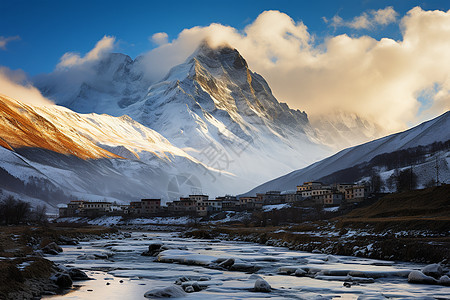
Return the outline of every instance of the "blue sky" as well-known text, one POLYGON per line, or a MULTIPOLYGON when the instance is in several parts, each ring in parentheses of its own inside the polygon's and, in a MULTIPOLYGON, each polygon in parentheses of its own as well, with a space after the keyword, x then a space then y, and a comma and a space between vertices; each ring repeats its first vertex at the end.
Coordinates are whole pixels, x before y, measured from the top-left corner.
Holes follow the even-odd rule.
POLYGON ((352 35, 366 34, 378 39, 385 36, 395 39, 401 38, 398 24, 391 24, 378 30, 353 30, 347 27, 335 28, 324 22, 323 17, 330 19, 337 14, 345 20, 355 17, 366 11, 381 9, 391 5, 401 17, 413 7, 418 5, 427 10, 436 9, 449 10, 450 1, 383 1, 377 0, 355 1, 131 1, 16 1, 0 1, 0 36, 5 38, 19 36, 20 39, 10 41, 0 53, 0 65, 15 69, 22 69, 30 75, 52 71, 62 55, 67 52, 78 52, 83 54, 89 51, 104 35, 115 36, 118 42, 115 51, 122 52, 134 57, 157 46, 148 39, 155 32, 166 32, 169 36, 169 40, 174 39, 183 29, 195 26, 206 26, 214 22, 242 29, 253 21, 264 10, 278 10, 287 14, 295 21, 302 21, 319 42, 325 36, 345 33, 352 35))

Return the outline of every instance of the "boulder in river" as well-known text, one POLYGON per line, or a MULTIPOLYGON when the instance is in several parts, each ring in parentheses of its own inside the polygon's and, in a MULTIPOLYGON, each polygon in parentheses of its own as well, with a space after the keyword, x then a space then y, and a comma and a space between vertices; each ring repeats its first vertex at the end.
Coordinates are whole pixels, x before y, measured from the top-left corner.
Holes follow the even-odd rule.
POLYGON ((409 283, 428 284, 435 284, 438 282, 432 277, 428 276, 421 272, 416 270, 412 271, 411 271, 408 277, 408 281, 409 283))
POLYGON ((86 280, 90 279, 87 274, 79 269, 75 268, 70 268, 68 271, 68 273, 72 280, 76 281, 77 280, 86 280))
POLYGON ((326 261, 330 263, 335 263, 339 262, 339 259, 336 257, 332 255, 327 255, 327 258, 326 256, 325 261, 326 261))
POLYGON ((143 252, 141 255, 144 256, 157 256, 162 250, 163 244, 159 242, 153 242, 155 243, 151 243, 148 247, 148 251, 143 252))
POLYGON ((219 264, 220 267, 227 268, 227 269, 231 267, 235 262, 235 259, 233 258, 229 258, 224 261, 220 263, 219 264))
POLYGON ((279 267, 278 269, 278 273, 280 274, 284 274, 289 275, 295 273, 298 268, 299 267, 292 267, 288 266, 286 267, 279 267))
POLYGON ((51 242, 41 249, 45 254, 57 255, 58 253, 63 252, 63 249, 54 242, 51 242))
POLYGON ((144 297, 149 298, 175 298, 184 297, 187 295, 185 291, 179 286, 175 285, 173 285, 163 288, 157 288, 149 291, 144 294, 144 297))
POLYGON ((77 240, 64 236, 59 236, 58 239, 59 241, 57 242, 61 245, 78 245, 79 242, 77 240))
POLYGON ((296 268, 295 275, 295 276, 300 277, 308 275, 306 274, 308 273, 304 270, 300 268, 298 268, 297 270, 296 268))
POLYGON ((440 264, 430 264, 421 269, 422 273, 428 276, 435 277, 433 278, 439 279, 443 273, 443 270, 440 264))
POLYGON ((193 281, 192 286, 195 292, 198 292, 202 290, 202 289, 198 283, 199 282, 194 282, 193 281))
POLYGON ((272 289, 269 283, 263 279, 261 278, 260 278, 256 280, 254 287, 254 291, 257 292, 271 292, 272 289))
POLYGON ((450 286, 450 280, 449 276, 445 275, 443 277, 442 275, 438 281, 438 284, 446 286, 450 286))
POLYGON ((71 277, 68 275, 70 274, 62 273, 56 273, 51 279, 55 282, 58 287, 63 288, 68 288, 72 287, 72 282, 73 284, 71 277))

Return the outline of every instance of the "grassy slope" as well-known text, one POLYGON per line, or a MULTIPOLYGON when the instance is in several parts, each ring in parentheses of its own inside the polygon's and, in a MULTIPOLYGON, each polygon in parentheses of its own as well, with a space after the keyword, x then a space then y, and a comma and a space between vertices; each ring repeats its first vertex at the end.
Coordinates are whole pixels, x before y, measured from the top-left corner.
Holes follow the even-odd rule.
POLYGON ((339 218, 339 222, 345 225, 362 223, 369 224, 375 224, 381 229, 385 227, 396 227, 400 230, 415 229, 446 231, 450 228, 450 185, 439 186, 420 190, 387 195, 375 203, 367 207, 356 209, 344 216, 339 218))

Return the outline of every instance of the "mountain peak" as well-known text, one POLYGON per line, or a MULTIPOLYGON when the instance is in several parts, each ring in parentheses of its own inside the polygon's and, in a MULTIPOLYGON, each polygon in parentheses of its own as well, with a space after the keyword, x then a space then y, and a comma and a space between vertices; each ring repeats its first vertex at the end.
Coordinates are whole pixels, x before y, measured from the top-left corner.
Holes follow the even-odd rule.
POLYGON ((203 40, 197 49, 190 58, 199 60, 209 66, 215 66, 219 63, 223 65, 237 69, 244 69, 248 68, 247 62, 245 60, 240 54, 237 49, 233 48, 226 44, 214 47, 207 40, 203 40))

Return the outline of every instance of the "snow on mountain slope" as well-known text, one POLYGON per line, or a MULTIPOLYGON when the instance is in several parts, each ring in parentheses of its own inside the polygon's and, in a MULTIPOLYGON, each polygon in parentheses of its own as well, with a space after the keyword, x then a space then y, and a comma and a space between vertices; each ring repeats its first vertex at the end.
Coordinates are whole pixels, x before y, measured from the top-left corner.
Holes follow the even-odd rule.
MULTIPOLYGON (((313 162, 331 153, 331 149, 320 144, 308 120, 306 113, 290 109, 286 104, 277 102, 266 81, 260 76, 249 69, 246 62, 237 50, 225 46, 214 49, 204 42, 186 62, 173 68, 162 81, 151 86, 145 99, 127 107, 124 112, 143 124, 170 138, 173 144, 183 149, 200 161, 222 170, 231 172, 240 178, 247 178, 254 184, 313 162)), ((245 190, 246 186, 239 180, 233 192, 245 190)))
POLYGON ((349 113, 342 111, 336 111, 332 114, 315 116, 311 117, 311 123, 315 130, 319 139, 323 144, 328 145, 337 151, 356 145, 361 144, 384 136, 387 134, 383 134, 384 130, 372 122, 362 118, 354 113, 349 113))
MULTIPOLYGON (((64 190, 67 194, 86 199, 95 199, 106 197, 120 201, 128 201, 146 197, 160 197, 164 200, 169 199, 168 191, 170 182, 173 177, 185 173, 195 173, 201 183, 209 175, 220 176, 226 188, 231 188, 234 176, 229 173, 216 170, 199 162, 182 150, 174 146, 158 133, 134 121, 129 116, 115 117, 104 115, 75 113, 66 108, 57 106, 30 106, 5 96, 0 96, 0 167, 8 173, 26 184, 33 178, 45 180, 52 188, 64 190)), ((205 187, 205 191, 217 196, 221 192, 217 186, 205 187)), ((0 187, 8 189, 2 182, 0 187)))
POLYGON ((162 136, 156 132, 136 122, 126 115, 118 118, 107 115, 87 114, 79 114, 60 106, 45 106, 33 107, 7 97, 0 95, 0 118, 4 121, 0 123, 0 128, 2 133, 1 138, 7 149, 27 147, 42 148, 60 153, 74 155, 83 159, 91 158, 95 159, 102 158, 119 158, 142 159, 140 155, 149 159, 154 156, 164 160, 170 160, 170 157, 178 156, 187 158, 193 161, 198 162, 182 150, 174 146, 162 136), (108 151, 102 148, 108 148, 108 151))
POLYGON ((76 143, 59 129, 50 121, 43 117, 30 106, 19 102, 5 96, 0 95, 0 127, 2 146, 9 149, 24 147, 34 147, 41 148, 65 154, 70 154, 85 159, 90 158, 115 157, 115 155, 96 146, 90 141, 82 136, 78 137, 79 141, 76 143))
POLYGON ((122 116, 121 109, 128 106, 144 97, 150 83, 144 78, 140 64, 139 58, 133 61, 129 56, 118 53, 111 53, 106 55, 97 61, 70 68, 70 70, 64 69, 58 69, 50 74, 43 74, 39 75, 34 78, 34 83, 41 91, 43 95, 54 100, 58 104, 80 113, 104 113, 115 116, 122 116))
MULTIPOLYGON (((436 164, 438 167, 438 179, 440 183, 450 183, 450 151, 441 151, 433 155, 426 157, 424 161, 413 166, 413 171, 417 176, 417 188, 425 188, 429 186, 430 182, 436 182, 436 164)), ((379 175, 383 182, 386 183, 391 175, 395 172, 394 168, 393 170, 380 170, 379 175)), ((395 192, 396 190, 395 185, 390 186, 384 183, 383 192, 395 192)), ((410 165, 406 167, 397 169, 400 171, 406 169, 410 169, 410 165)), ((362 179, 362 181, 368 181, 371 179, 368 177, 362 179)))
POLYGON ((450 111, 429 121, 423 123, 406 131, 394 134, 357 146, 343 150, 336 154, 302 169, 290 173, 267 182, 249 191, 244 195, 253 195, 260 192, 265 192, 271 190, 285 190, 292 189, 296 186, 306 181, 315 180, 342 169, 351 167, 357 164, 369 161, 374 157, 381 154, 423 145, 428 145, 437 142, 450 140, 450 111))

